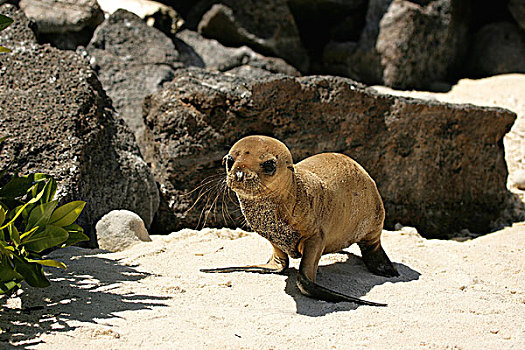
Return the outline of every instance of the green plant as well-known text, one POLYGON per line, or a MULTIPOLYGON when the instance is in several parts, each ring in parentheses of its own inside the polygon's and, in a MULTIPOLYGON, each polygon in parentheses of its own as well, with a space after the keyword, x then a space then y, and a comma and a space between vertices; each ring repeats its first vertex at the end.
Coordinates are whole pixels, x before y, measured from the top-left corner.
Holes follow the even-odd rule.
MULTIPOLYGON (((13 23, 13 19, 10 18, 0 14, 0 31, 4 30, 6 28, 13 23)), ((0 46, 0 52, 10 52, 11 50, 2 46, 0 46)))
MULTIPOLYGON (((81 227, 74 223, 84 208, 86 202, 80 201, 71 202, 57 208, 58 201, 53 199, 58 185, 52 176, 41 173, 36 173, 20 177, 15 174, 7 183, 0 188, 0 293, 11 293, 20 287, 20 283, 24 280, 32 287, 46 287, 50 284, 43 271, 43 266, 66 268, 64 264, 54 260, 41 258, 47 250, 69 246, 81 241, 88 240, 81 227)), ((0 181, 4 176, 7 169, 0 173, 0 181)), ((0 138, 0 143, 4 142, 5 138, 0 138)))

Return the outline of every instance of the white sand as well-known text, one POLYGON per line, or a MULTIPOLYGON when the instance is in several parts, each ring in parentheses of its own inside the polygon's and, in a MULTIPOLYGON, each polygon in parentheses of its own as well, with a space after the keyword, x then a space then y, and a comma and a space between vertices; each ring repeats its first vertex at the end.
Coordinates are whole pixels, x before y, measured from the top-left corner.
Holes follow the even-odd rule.
POLYGON ((22 294, 22 305, 33 310, 5 309, 1 317, 18 322, 7 322, 8 330, 23 333, 12 336, 33 349, 227 349, 398 349, 405 348, 440 349, 522 349, 524 344, 525 289, 524 282, 525 227, 523 224, 466 242, 429 240, 401 231, 384 233, 384 246, 401 273, 401 278, 390 279, 376 276, 367 271, 360 259, 357 247, 348 248, 349 254, 332 254, 322 258, 319 283, 349 294, 390 304, 385 308, 360 306, 350 303, 333 304, 310 299, 301 295, 294 284, 298 260, 293 261, 292 268, 286 275, 232 274, 206 274, 199 272, 199 268, 259 263, 266 261, 270 252, 269 244, 255 234, 226 230, 183 231, 166 236, 153 236, 153 243, 142 243, 124 252, 107 253, 71 248, 55 253, 55 258, 68 262, 69 271, 52 271, 53 285, 45 290, 28 290, 22 294))
MULTIPOLYGON (((383 240, 385 249, 401 273, 401 277, 392 279, 375 276, 368 272, 361 261, 357 246, 347 249, 348 254, 333 254, 323 257, 318 282, 333 289, 369 300, 389 303, 387 308, 360 306, 350 303, 333 304, 310 299, 301 295, 294 284, 299 260, 292 260, 292 268, 284 275, 234 274, 206 274, 199 272, 199 268, 265 263, 271 251, 269 244, 255 234, 237 230, 185 230, 166 236, 152 236, 153 242, 139 244, 125 251, 117 253, 70 248, 55 252, 53 256, 69 265, 68 271, 50 269, 51 287, 41 290, 26 287, 19 297, 1 300, 0 327, 5 331, 0 336, 0 348, 52 349, 349 349, 525 349, 525 223, 521 222, 497 232, 464 242, 427 240, 408 230, 385 232, 383 240)), ((524 117, 525 75, 510 75, 476 81, 461 81, 447 96, 465 101, 485 101, 513 109, 524 117)), ((523 157, 525 138, 522 128, 514 128, 506 148, 512 159, 512 169, 518 169, 524 165, 523 157)))

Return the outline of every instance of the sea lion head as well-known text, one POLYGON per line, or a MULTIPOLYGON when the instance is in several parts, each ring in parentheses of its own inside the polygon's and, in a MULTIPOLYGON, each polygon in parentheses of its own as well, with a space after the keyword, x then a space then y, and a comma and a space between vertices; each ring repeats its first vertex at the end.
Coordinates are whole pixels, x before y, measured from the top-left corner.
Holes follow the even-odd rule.
POLYGON ((227 185, 240 196, 249 198, 262 197, 270 197, 274 195, 278 195, 288 188, 293 176, 293 159, 291 154, 287 147, 283 143, 276 139, 265 136, 249 136, 240 140, 233 145, 229 152, 223 159, 223 163, 226 169, 227 185))

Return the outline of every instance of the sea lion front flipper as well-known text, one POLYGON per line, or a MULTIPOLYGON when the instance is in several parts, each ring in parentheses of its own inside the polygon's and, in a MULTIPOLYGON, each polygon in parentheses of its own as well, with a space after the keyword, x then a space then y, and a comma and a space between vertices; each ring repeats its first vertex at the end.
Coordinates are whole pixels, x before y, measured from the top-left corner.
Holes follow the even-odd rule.
POLYGON ((201 269, 200 272, 213 273, 219 273, 242 272, 248 272, 266 274, 272 273, 279 274, 283 272, 288 268, 289 260, 287 254, 281 251, 281 250, 274 246, 273 252, 272 256, 266 264, 256 265, 237 267, 229 267, 209 269, 201 269))
POLYGON ((315 277, 317 273, 318 263, 325 245, 322 244, 322 238, 318 236, 314 236, 304 241, 303 246, 302 258, 297 277, 297 285, 302 294, 315 299, 331 302, 353 302, 359 304, 373 306, 387 306, 386 304, 367 301, 354 297, 342 294, 319 285, 315 283, 315 277))

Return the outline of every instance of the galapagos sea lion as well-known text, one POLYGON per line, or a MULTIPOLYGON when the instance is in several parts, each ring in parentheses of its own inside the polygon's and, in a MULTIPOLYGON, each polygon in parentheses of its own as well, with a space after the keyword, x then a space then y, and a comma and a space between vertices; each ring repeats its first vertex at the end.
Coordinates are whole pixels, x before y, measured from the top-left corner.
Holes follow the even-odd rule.
POLYGON ((399 276, 397 271, 382 248, 380 239, 385 215, 383 204, 375 183, 362 166, 346 155, 335 153, 325 153, 314 155, 294 165, 291 153, 281 141, 266 136, 248 136, 235 143, 223 160, 226 170, 226 183, 237 195, 243 215, 253 230, 270 241, 273 247, 273 253, 267 264, 239 267, 230 267, 200 270, 204 272, 219 273, 241 271, 263 273, 281 273, 288 267, 289 257, 301 259, 296 285, 304 295, 329 302, 348 301, 366 305, 381 306, 387 305, 367 301, 339 293, 316 284, 316 276, 321 255, 340 251, 354 243, 359 245, 364 263, 371 272, 383 276, 399 276))

